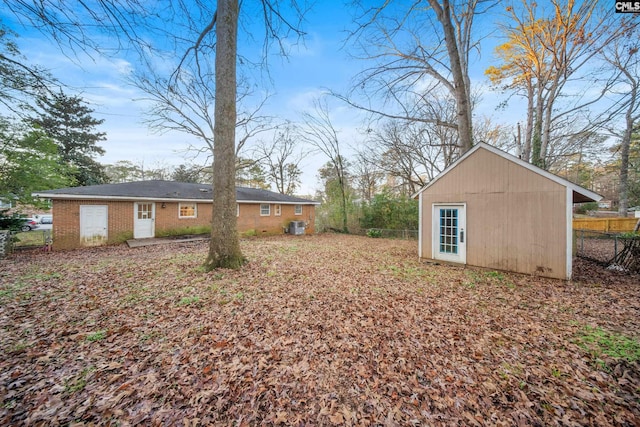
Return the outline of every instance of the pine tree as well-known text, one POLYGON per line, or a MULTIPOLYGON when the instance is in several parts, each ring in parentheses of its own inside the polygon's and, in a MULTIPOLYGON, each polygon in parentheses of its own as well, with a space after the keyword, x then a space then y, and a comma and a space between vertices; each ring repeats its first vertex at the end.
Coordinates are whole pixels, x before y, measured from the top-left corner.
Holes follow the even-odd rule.
POLYGON ((107 139, 104 132, 97 132, 95 128, 105 121, 92 117, 93 109, 89 108, 81 97, 75 96, 69 96, 61 92, 50 97, 43 97, 37 100, 37 104, 41 111, 41 116, 31 119, 32 124, 38 126, 57 144, 59 153, 63 161, 77 169, 76 178, 78 186, 99 184, 107 181, 103 168, 94 158, 104 154, 104 149, 96 144, 107 139))

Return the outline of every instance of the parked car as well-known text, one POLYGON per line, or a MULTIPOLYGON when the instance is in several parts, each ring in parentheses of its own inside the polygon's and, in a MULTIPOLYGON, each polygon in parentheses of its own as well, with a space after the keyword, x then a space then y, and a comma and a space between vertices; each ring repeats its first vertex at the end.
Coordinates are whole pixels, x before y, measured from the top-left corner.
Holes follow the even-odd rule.
POLYGON ((39 219, 40 224, 51 224, 53 223, 53 219, 52 215, 43 215, 41 216, 40 217, 40 221, 39 219))
POLYGON ((38 228, 38 222, 32 218, 25 218, 23 219, 23 223, 21 226, 21 231, 25 232, 28 231, 38 228))

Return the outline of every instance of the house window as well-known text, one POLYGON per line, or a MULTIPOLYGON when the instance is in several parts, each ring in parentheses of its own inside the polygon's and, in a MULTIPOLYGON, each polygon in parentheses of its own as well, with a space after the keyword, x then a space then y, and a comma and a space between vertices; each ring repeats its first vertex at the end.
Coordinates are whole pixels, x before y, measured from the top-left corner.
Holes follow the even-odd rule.
POLYGON ((137 206, 137 219, 139 220, 152 219, 153 217, 153 204, 151 203, 138 203, 137 206))
POLYGON ((197 216, 197 205, 194 203, 180 203, 179 206, 179 218, 196 218, 197 216))
POLYGON ((261 204, 260 207, 260 215, 263 216, 270 216, 270 205, 268 204, 261 204))
POLYGON ((274 215, 277 216, 281 216, 281 205, 279 204, 275 204, 274 207, 274 215))
POLYGON ((295 215, 302 215, 303 212, 302 205, 295 205, 295 215))

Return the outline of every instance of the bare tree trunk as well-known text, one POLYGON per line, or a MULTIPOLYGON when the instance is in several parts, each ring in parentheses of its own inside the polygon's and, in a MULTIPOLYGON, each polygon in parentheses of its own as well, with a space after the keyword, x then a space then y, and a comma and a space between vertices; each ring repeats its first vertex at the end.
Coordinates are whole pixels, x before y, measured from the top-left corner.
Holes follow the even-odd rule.
POLYGON ((633 127, 633 122, 630 114, 626 114, 626 119, 627 125, 622 137, 621 146, 620 180, 619 185, 619 200, 618 215, 622 217, 627 217, 628 201, 628 180, 629 158, 630 144, 633 127))
MULTIPOLYGON (((429 3, 436 13, 436 15, 441 24, 443 29, 454 86, 454 95, 456 100, 457 112, 457 121, 459 137, 460 151, 461 155, 473 147, 472 118, 469 81, 466 65, 461 58, 461 50, 466 47, 461 45, 464 41, 456 39, 456 30, 452 21, 450 1, 446 0, 442 1, 442 7, 438 0, 429 0, 429 3)), ((462 56, 468 53, 463 51, 462 56)))
POLYGON ((239 268, 246 262, 241 252, 237 230, 235 182, 235 142, 236 110, 236 93, 237 89, 236 70, 238 13, 238 0, 218 0, 216 35, 217 41, 215 59, 215 110, 213 180, 213 206, 211 239, 209 253, 205 262, 205 269, 210 270, 217 268, 239 268))
POLYGON ((524 146, 522 154, 522 160, 529 162, 531 161, 532 139, 533 128, 534 118, 534 91, 532 83, 529 81, 527 89, 527 121, 526 125, 525 132, 524 146))
POLYGON ((542 90, 541 83, 538 83, 534 119, 534 124, 532 136, 532 156, 531 163, 539 167, 543 167, 543 159, 541 156, 542 134, 542 119, 544 107, 544 99, 542 95, 542 90))
MULTIPOLYGON (((635 123, 640 115, 638 112, 638 100, 640 84, 640 76, 634 75, 632 70, 619 66, 619 67, 630 83, 631 89, 629 92, 629 103, 625 115, 625 119, 626 127, 623 133, 621 143, 621 158, 620 173, 619 196, 619 208, 618 212, 620 216, 627 217, 628 201, 629 159, 630 146, 635 123)), ((637 223, 640 224, 640 219, 637 223)))
POLYGON ((338 156, 338 164, 336 168, 337 170, 341 194, 342 228, 343 233, 349 233, 348 226, 347 201, 346 190, 346 186, 343 161, 342 156, 338 156))

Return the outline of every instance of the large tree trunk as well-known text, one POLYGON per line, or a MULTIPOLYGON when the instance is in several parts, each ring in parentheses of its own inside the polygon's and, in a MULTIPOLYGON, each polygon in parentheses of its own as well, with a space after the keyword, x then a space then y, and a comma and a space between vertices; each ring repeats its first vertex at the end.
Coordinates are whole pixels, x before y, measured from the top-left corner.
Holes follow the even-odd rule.
POLYGON ((210 270, 217 268, 239 268, 244 264, 245 260, 241 252, 237 230, 235 180, 235 136, 236 114, 236 92, 237 88, 236 75, 238 8, 238 0, 219 0, 217 9, 215 71, 215 108, 213 180, 213 207, 211 239, 209 253, 205 263, 205 269, 210 270))
POLYGON ((527 121, 525 131, 525 137, 524 146, 522 152, 522 158, 526 163, 531 161, 532 140, 534 117, 534 90, 532 82, 529 79, 527 87, 527 121))
POLYGON ((621 143, 621 161, 620 166, 619 199, 618 215, 622 217, 627 217, 628 201, 628 180, 629 158, 630 145, 633 123, 630 114, 627 114, 626 121, 626 128, 623 135, 621 143))
MULTIPOLYGON (((629 104, 625 116, 626 127, 622 137, 621 146, 620 184, 619 185, 619 208, 618 212, 620 216, 625 217, 627 216, 628 203, 629 155, 631 140, 635 122, 638 118, 638 115, 633 115, 634 110, 636 110, 638 105, 638 93, 639 83, 638 79, 631 74, 628 70, 621 70, 625 75, 631 84, 631 89, 629 93, 629 104)), ((640 219, 637 223, 640 224, 640 219)))
POLYGON ((534 125, 532 139, 532 144, 531 163, 542 168, 544 167, 543 160, 541 156, 542 134, 543 122, 542 124, 544 100, 542 93, 543 88, 540 82, 537 85, 536 99, 534 125))
POLYGON ((429 0, 429 3, 436 13, 438 19, 441 24, 443 29, 454 86, 454 96, 456 100, 457 116, 457 124, 459 137, 460 151, 460 156, 473 147, 472 113, 472 108, 470 98, 470 94, 469 79, 464 77, 468 75, 466 68, 466 64, 460 56, 466 54, 466 52, 460 52, 465 47, 460 45, 462 41, 457 39, 456 32, 451 15, 451 6, 448 0, 444 0, 441 6, 438 0, 429 0))

